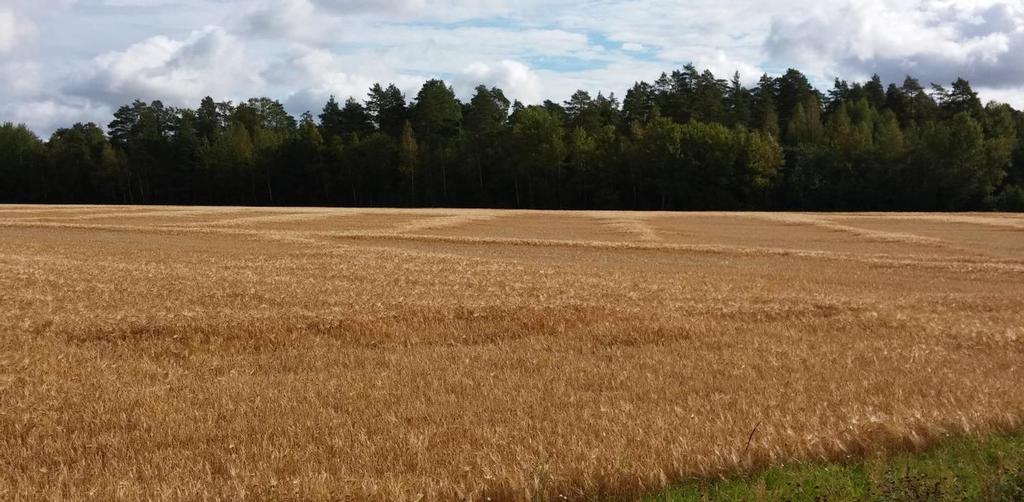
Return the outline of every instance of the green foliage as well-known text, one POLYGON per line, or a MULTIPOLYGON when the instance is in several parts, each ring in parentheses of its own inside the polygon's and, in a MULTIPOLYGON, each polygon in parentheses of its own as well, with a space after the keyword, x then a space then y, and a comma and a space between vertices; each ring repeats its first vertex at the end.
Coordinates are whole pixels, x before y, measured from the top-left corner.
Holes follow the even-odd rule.
POLYGON ((822 140, 824 133, 821 120, 821 110, 817 98, 812 96, 805 101, 796 105, 789 123, 787 139, 790 143, 795 144, 816 143, 822 140))
POLYGON ((561 169, 566 150, 563 138, 563 126, 559 116, 543 107, 531 106, 521 111, 516 118, 516 122, 512 130, 512 146, 516 156, 513 162, 515 174, 516 206, 520 208, 525 201, 532 207, 538 207, 540 199, 554 200, 554 206, 561 206, 561 195, 557 188, 561 185, 561 169), (524 180, 526 184, 525 200, 521 185, 524 180))
POLYGON ((935 209, 960 210, 981 206, 983 200, 994 191, 1005 175, 1005 169, 1009 166, 1012 148, 1008 138, 985 138, 981 125, 967 113, 961 111, 946 122, 929 123, 923 130, 915 158, 919 175, 926 181, 935 209))
POLYGON ((954 116, 958 114, 966 114, 974 118, 980 117, 982 113, 982 104, 977 94, 966 80, 959 78, 952 85, 951 90, 947 90, 941 86, 934 86, 933 89, 941 110, 948 116, 954 116))
POLYGON ((288 114, 283 105, 279 102, 268 98, 261 98, 253 98, 241 104, 236 108, 232 117, 233 121, 242 124, 249 131, 250 135, 254 135, 258 129, 270 130, 279 133, 286 133, 296 130, 296 119, 288 114))
POLYGON ((417 141, 411 124, 407 121, 404 126, 399 145, 399 170, 404 174, 408 176, 410 181, 410 200, 415 201, 416 189, 415 190, 416 167, 418 156, 418 150, 417 141))
POLYGON ((636 82, 621 104, 615 96, 578 91, 564 101, 531 106, 510 102, 501 89, 479 86, 465 104, 443 80, 426 81, 410 105, 397 85, 372 85, 365 101, 329 99, 316 119, 307 113, 297 120, 277 101, 262 96, 235 105, 205 97, 194 111, 138 101, 119 108, 105 132, 89 123, 58 130, 45 144, 24 128, 8 124, 0 128, 0 202, 462 206, 610 209, 1019 210, 1024 206, 1024 115, 1003 103, 983 106, 968 82, 959 79, 947 89, 936 85, 929 93, 913 78, 886 86, 877 75, 864 83, 837 81, 827 95, 816 91, 802 73, 792 69, 777 77, 765 75, 749 90, 737 73, 728 82, 688 64, 651 82, 636 82))
POLYGON ((765 190, 773 180, 784 160, 782 150, 772 137, 762 132, 749 132, 741 128, 731 129, 719 124, 708 124, 696 122, 680 125, 667 118, 658 118, 635 130, 636 140, 633 154, 642 165, 653 188, 659 195, 659 209, 700 209, 714 207, 736 208, 743 205, 742 200, 765 190))
POLYGON ((624 119, 629 122, 645 121, 657 107, 656 100, 657 98, 655 88, 646 82, 638 82, 627 93, 623 103, 622 114, 624 119))
POLYGON ((379 84, 376 84, 370 89, 366 103, 366 109, 369 113, 374 123, 379 130, 396 138, 401 132, 403 126, 408 117, 408 111, 405 98, 401 91, 392 83, 386 89, 379 84))
POLYGON ((25 126, 5 122, 0 128, 0 195, 8 200, 24 200, 30 202, 50 200, 47 184, 45 169, 46 155, 45 146, 41 140, 25 126))
POLYGON ((653 496, 648 500, 670 502, 725 500, 734 501, 863 501, 867 502, 1020 501, 1024 495, 1024 437, 1018 436, 955 439, 925 453, 873 457, 844 464, 809 463, 775 467, 748 477, 721 481, 695 481, 653 496))
POLYGON ((452 88, 440 80, 431 80, 426 82, 417 96, 416 101, 411 110, 413 128, 418 132, 421 139, 436 147, 444 146, 455 139, 460 131, 462 119, 462 109, 452 88))
POLYGON ((777 176, 785 161, 784 152, 781 146, 771 136, 759 131, 753 131, 742 134, 745 158, 742 164, 745 168, 743 175, 746 182, 739 185, 753 192, 760 192, 769 188, 777 176))
POLYGON ((1024 212, 1024 186, 1016 185, 1009 185, 1003 188, 1001 193, 992 197, 989 201, 988 205, 994 209, 1001 211, 1020 212, 1024 212))
POLYGON ((319 116, 321 128, 325 137, 342 139, 349 138, 354 134, 358 135, 367 134, 373 130, 372 118, 364 106, 351 98, 347 99, 344 110, 338 104, 335 98, 332 94, 319 116))
POLYGON ((470 102, 464 115, 464 127, 470 134, 475 135, 482 139, 497 134, 505 125, 509 115, 510 103, 501 90, 496 88, 489 89, 485 86, 478 86, 474 95, 470 102))

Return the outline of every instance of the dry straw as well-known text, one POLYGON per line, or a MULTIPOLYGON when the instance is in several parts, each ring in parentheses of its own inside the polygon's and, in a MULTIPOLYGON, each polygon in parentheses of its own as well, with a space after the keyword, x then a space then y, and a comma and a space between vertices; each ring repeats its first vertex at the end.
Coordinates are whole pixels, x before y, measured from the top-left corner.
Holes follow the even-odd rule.
POLYGON ((384 500, 630 498, 681 480, 741 472, 769 464, 924 447, 943 436, 1018 429, 1024 412, 1024 235, 1019 217, 996 215, 770 215, 274 209, 47 207, 0 207, 0 500, 380 499, 384 500))

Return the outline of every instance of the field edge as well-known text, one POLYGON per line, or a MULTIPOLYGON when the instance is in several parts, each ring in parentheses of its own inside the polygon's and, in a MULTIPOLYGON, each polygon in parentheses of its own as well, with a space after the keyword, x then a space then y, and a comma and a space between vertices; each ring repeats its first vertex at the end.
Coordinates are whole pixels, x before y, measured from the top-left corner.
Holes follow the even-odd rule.
POLYGON ((752 474, 716 479, 694 479, 645 496, 644 502, 683 502, 713 500, 771 501, 874 500, 888 501, 927 500, 961 500, 1014 501, 1024 500, 1024 429, 1012 432, 950 436, 923 450, 882 453, 841 462, 813 461, 771 466, 752 474))

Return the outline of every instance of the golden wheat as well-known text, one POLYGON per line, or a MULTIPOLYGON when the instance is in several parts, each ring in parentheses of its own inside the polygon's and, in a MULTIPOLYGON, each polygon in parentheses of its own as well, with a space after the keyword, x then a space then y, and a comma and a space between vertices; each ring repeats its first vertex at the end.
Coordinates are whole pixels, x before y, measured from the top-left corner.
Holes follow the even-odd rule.
POLYGON ((923 447, 946 435, 1018 430, 1024 415, 1024 230, 1011 215, 805 215, 540 212, 425 210, 49 207, 0 205, 0 500, 372 499, 389 500, 631 498, 680 480, 740 472, 771 464, 923 447))

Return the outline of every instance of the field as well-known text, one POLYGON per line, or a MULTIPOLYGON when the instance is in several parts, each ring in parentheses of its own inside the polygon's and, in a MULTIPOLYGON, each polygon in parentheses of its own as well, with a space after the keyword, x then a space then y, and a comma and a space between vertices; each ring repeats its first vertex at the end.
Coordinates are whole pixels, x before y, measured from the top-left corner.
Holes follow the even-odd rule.
POLYGON ((0 206, 0 499, 124 500, 309 499, 572 499, 641 497, 678 482, 741 473, 799 460, 841 460, 875 453, 922 449, 948 437, 1020 432, 1024 418, 1024 216, 992 214, 700 214, 391 210, 0 206))

